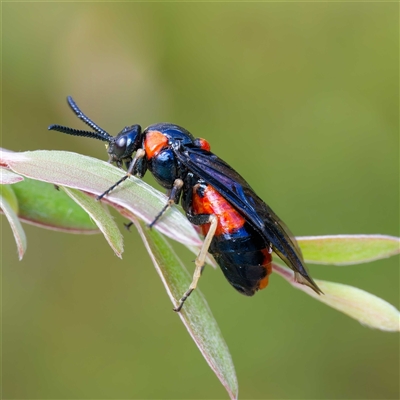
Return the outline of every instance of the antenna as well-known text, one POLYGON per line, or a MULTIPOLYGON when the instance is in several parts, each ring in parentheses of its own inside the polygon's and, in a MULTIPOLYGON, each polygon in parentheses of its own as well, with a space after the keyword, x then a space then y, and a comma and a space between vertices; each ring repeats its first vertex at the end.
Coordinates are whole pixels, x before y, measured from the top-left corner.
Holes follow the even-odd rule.
POLYGON ((96 124, 81 111, 71 96, 67 96, 67 101, 69 105, 72 110, 77 116, 81 120, 95 131, 95 132, 80 130, 59 125, 55 124, 49 126, 48 129, 53 130, 72 135, 93 138, 108 142, 110 142, 113 137, 108 133, 96 124))

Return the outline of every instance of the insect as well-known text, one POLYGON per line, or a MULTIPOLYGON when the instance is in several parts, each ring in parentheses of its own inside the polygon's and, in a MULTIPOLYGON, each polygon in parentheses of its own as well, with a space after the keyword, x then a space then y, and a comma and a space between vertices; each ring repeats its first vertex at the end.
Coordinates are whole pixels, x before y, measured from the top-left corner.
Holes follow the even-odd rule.
POLYGON ((94 131, 79 130, 59 125, 50 125, 48 129, 72 135, 98 139, 108 143, 107 148, 110 163, 114 163, 119 167, 126 166, 127 170, 126 175, 96 198, 100 200, 132 175, 143 177, 149 169, 158 183, 167 190, 168 201, 151 223, 150 228, 158 221, 169 208, 180 201, 188 219, 193 225, 199 225, 205 237, 202 247, 195 261, 195 269, 192 282, 174 310, 180 311, 184 303, 196 287, 204 267, 207 253, 211 253, 221 268, 228 282, 240 293, 251 297, 257 291, 266 287, 271 272, 272 250, 293 270, 297 282, 307 285, 318 294, 322 293, 308 273, 302 257, 301 251, 294 237, 286 226, 265 202, 258 197, 248 183, 230 166, 210 151, 210 145, 205 139, 195 138, 185 128, 169 123, 160 123, 152 125, 143 130, 139 125, 126 126, 117 136, 113 137, 87 117, 78 107, 72 98, 68 96, 67 100, 72 111, 94 131))

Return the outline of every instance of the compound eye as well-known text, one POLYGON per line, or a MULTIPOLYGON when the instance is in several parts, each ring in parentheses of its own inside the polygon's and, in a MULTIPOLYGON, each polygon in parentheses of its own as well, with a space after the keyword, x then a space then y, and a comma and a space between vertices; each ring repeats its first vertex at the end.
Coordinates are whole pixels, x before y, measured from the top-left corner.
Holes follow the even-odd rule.
POLYGON ((120 137, 116 137, 110 144, 108 151, 114 161, 119 161, 125 158, 126 157, 127 141, 127 136, 125 135, 121 135, 120 137))
POLYGON ((115 162, 131 158, 133 152, 137 150, 139 147, 141 139, 141 127, 138 125, 134 125, 129 127, 125 127, 118 135, 111 140, 109 145, 108 152, 112 161, 115 162))
POLYGON ((123 150, 124 152, 126 147, 127 141, 127 140, 126 136, 123 136, 119 138, 118 139, 115 143, 115 144, 117 148, 123 150))

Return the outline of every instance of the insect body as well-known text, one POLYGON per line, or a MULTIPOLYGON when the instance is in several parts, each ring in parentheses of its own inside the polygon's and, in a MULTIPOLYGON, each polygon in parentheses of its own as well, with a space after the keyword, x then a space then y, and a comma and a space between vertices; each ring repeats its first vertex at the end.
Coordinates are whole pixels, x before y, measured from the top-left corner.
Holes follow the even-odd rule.
POLYGON ((127 167, 127 174, 98 197, 99 200, 132 175, 141 177, 149 170, 161 186, 168 190, 169 200, 149 226, 153 226, 172 205, 180 202, 190 222, 200 226, 205 237, 203 245, 195 261, 196 267, 191 285, 174 310, 179 311, 187 298, 196 287, 205 263, 206 256, 208 251, 213 255, 230 284, 241 293, 250 296, 254 295, 256 291, 266 287, 271 270, 272 250, 294 271, 296 281, 311 287, 316 293, 322 293, 306 270, 300 249, 294 237, 286 226, 276 215, 254 192, 248 183, 226 163, 210 151, 210 145, 206 140, 194 137, 185 129, 176 125, 167 123, 154 124, 142 131, 139 125, 127 126, 115 137, 111 136, 82 113, 71 97, 67 97, 68 103, 77 116, 95 131, 78 130, 58 125, 50 125, 49 129, 73 135, 94 138, 108 142, 109 161, 121 168, 124 163, 127 167))

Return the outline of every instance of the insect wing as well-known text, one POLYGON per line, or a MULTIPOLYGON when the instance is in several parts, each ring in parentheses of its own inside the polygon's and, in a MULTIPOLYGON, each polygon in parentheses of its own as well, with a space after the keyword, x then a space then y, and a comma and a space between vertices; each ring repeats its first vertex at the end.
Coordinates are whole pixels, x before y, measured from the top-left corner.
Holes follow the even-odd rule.
POLYGON ((255 193, 248 183, 234 170, 229 165, 212 153, 202 149, 183 146, 180 149, 175 151, 178 160, 187 168, 196 175, 212 186, 240 212, 248 221, 271 245, 273 249, 278 255, 295 273, 296 281, 300 283, 305 284, 318 293, 322 293, 309 275, 304 264, 301 251, 294 236, 286 226, 272 210, 255 193))

